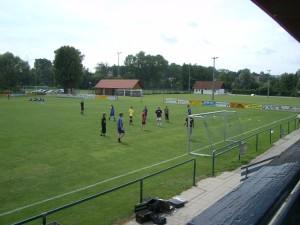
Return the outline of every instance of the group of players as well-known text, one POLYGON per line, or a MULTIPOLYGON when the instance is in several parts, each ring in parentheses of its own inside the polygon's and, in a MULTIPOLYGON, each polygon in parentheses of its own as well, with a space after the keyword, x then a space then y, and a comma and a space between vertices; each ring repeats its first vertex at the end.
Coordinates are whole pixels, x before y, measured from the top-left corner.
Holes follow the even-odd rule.
MULTIPOLYGON (((121 143, 121 139, 124 137, 125 133, 123 121, 123 112, 119 113, 119 115, 118 119, 116 119, 115 114, 115 110, 114 105, 111 104, 110 112, 108 120, 109 120, 109 122, 112 117, 115 122, 117 122, 118 137, 118 142, 121 143)), ((142 112, 141 116, 142 120, 142 124, 141 128, 144 132, 146 129, 146 123, 148 111, 147 106, 145 106, 142 112)), ((107 135, 106 134, 106 113, 104 112, 102 113, 101 124, 101 131, 100 135, 103 136, 107 135)), ((156 119, 158 127, 162 127, 162 116, 163 112, 160 107, 158 107, 155 112, 156 116, 156 119)), ((133 117, 134 111, 132 106, 131 106, 128 111, 129 119, 129 125, 133 125, 133 117)), ((188 126, 188 117, 187 117, 184 124, 186 127, 190 127, 190 133, 191 135, 191 130, 194 126, 194 122, 193 118, 190 118, 190 126, 188 126)), ((165 120, 168 124, 169 122, 169 110, 168 106, 165 106, 164 111, 165 120)), ((187 105, 187 114, 191 116, 191 109, 189 105, 187 105)))

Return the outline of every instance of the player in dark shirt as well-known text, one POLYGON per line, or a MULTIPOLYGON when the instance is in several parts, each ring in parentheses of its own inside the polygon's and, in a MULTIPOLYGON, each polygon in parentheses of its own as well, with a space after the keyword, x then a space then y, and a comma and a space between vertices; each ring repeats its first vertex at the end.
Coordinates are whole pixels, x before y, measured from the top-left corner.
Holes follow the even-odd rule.
POLYGON ((114 119, 114 121, 116 121, 115 114, 115 109, 113 105, 111 104, 110 114, 109 119, 109 121, 112 116, 114 119))
POLYGON ((83 99, 80 104, 81 108, 81 113, 83 116, 84 112, 84 104, 83 99))
POLYGON ((192 115, 189 113, 187 113, 187 117, 186 117, 184 125, 185 125, 187 130, 187 134, 190 135, 192 134, 192 130, 194 127, 194 120, 191 116, 190 119, 190 125, 188 122, 189 120, 188 115, 192 115))
POLYGON ((125 129, 124 131, 122 116, 123 118, 123 113, 120 113, 119 116, 117 124, 118 132, 118 140, 119 144, 121 142, 121 138, 125 135, 125 129))
POLYGON ((101 120, 101 129, 102 127, 101 134, 99 135, 104 136, 106 135, 106 114, 107 113, 103 112, 101 120))
POLYGON ((160 108, 159 106, 155 112, 157 117, 157 122, 159 127, 162 127, 162 120, 161 116, 162 114, 162 110, 160 108))

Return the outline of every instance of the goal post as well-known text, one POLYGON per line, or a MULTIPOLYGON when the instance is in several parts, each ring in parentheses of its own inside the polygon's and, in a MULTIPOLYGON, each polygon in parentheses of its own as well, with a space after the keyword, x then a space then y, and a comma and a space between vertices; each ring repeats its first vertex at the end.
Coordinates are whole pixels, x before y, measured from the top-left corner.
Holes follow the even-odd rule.
POLYGON ((142 103, 143 91, 142 89, 116 89, 114 93, 116 97, 117 96, 123 96, 136 97, 140 97, 140 100, 142 103))
POLYGON ((243 132, 238 115, 236 111, 223 110, 221 111, 210 112, 198 114, 193 114, 188 116, 187 139, 187 150, 189 154, 201 156, 212 156, 213 152, 214 151, 220 148, 228 146, 239 145, 240 141, 243 137, 243 132), (190 126, 190 120, 193 120, 195 125, 191 130, 190 126))
POLYGON ((138 97, 142 97, 143 93, 143 90, 141 89, 116 89, 115 91, 115 95, 119 96, 123 96, 138 97))

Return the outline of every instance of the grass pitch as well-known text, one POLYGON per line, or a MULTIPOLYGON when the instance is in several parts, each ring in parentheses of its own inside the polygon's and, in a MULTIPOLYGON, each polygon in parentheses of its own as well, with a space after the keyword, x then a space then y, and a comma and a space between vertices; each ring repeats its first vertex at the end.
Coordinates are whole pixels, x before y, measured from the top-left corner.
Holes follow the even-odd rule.
MULTIPOLYGON (((4 98, 0 99, 0 203, 0 224, 9 224, 75 201, 160 170, 193 157, 186 154, 186 130, 183 124, 186 117, 186 105, 167 104, 170 110, 170 123, 163 122, 163 128, 158 128, 155 119, 155 110, 159 106, 163 109, 165 105, 162 100, 168 97, 172 98, 198 100, 209 100, 211 96, 183 95, 152 95, 139 98, 120 97, 118 101, 85 100, 85 115, 80 114, 80 99, 46 97, 44 102, 29 102, 28 98, 22 97, 8 99, 4 98), (116 115, 120 112, 124 113, 125 136, 122 143, 117 143, 117 131, 116 122, 107 120, 107 137, 100 136, 101 127, 100 122, 102 111, 109 115, 110 104, 114 104, 116 115), (141 131, 141 114, 145 105, 148 109, 147 131, 141 131), (134 125, 130 127, 128 112, 130 105, 134 110, 134 125)), ((121 224, 122 219, 131 216, 133 205, 139 201, 138 184, 121 190, 52 215, 46 221, 58 221, 64 224, 121 224)), ((192 185, 192 166, 187 165, 145 181, 144 186, 144 196, 167 198, 178 194, 192 185)), ((238 112, 244 132, 249 133, 274 125, 274 121, 282 121, 298 113, 245 109, 233 109, 238 112)), ((242 161, 238 161, 236 151, 227 154, 217 159, 216 172, 231 170, 255 157, 270 146, 267 135, 260 139, 260 145, 258 153, 254 149, 253 144, 249 143, 248 155, 243 157, 242 161)), ((297 106, 299 100, 294 98, 274 98, 235 96, 215 96, 216 101, 229 101, 247 103, 286 105, 297 106)), ((197 180, 211 175, 211 158, 197 158, 197 180)), ((192 106, 192 113, 199 113, 223 110, 219 108, 192 106)), ((40 220, 28 224, 41 224, 40 220)), ((203 125, 196 122, 195 126, 203 125)))

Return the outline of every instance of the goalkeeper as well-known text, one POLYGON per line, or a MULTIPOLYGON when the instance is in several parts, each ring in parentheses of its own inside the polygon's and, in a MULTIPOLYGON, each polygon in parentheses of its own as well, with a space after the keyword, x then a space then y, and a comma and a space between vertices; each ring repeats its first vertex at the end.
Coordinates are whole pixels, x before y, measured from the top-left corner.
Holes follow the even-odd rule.
POLYGON ((192 130, 194 127, 194 120, 191 116, 190 119, 190 126, 188 126, 188 122, 189 120, 188 116, 192 114, 189 112, 187 113, 187 117, 186 117, 184 125, 185 125, 187 130, 187 134, 191 135, 192 134, 192 130))

